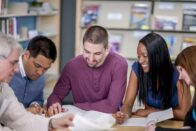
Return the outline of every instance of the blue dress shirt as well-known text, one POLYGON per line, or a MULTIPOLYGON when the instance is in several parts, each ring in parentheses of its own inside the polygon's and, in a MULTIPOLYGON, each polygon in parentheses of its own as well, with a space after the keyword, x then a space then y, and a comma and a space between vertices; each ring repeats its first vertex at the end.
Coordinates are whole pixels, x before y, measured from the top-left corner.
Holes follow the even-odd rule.
POLYGON ((26 78, 28 77, 22 77, 20 72, 19 72, 15 74, 9 84, 10 84, 11 88, 13 89, 15 94, 19 101, 20 102, 26 107, 29 107, 31 103, 35 102, 42 106, 44 101, 43 96, 44 80, 45 79, 44 76, 39 77, 37 80, 30 80, 26 78))

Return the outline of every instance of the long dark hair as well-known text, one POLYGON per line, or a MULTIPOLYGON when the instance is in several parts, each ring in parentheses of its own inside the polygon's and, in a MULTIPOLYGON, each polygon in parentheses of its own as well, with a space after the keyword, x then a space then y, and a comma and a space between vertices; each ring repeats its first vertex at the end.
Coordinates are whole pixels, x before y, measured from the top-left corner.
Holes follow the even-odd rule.
POLYGON ((138 85, 139 91, 138 89, 139 95, 139 101, 145 103, 145 102, 147 95, 147 91, 149 87, 150 84, 152 88, 152 97, 155 98, 157 97, 158 93, 160 93, 162 100, 162 105, 161 103, 163 109, 168 108, 169 106, 172 95, 172 79, 173 69, 174 71, 173 65, 171 61, 167 45, 165 40, 159 35, 155 33, 149 33, 149 34, 142 38, 139 42, 145 46, 147 50, 148 54, 149 68, 149 72, 147 73, 143 72, 141 65, 139 65, 139 76, 138 85))

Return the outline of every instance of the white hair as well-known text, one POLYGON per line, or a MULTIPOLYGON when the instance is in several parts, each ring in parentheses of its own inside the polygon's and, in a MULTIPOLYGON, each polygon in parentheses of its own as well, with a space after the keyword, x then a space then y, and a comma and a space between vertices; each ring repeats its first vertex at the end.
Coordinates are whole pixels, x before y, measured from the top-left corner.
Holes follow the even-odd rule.
POLYGON ((0 56, 2 56, 9 57, 7 56, 11 53, 12 49, 15 49, 21 52, 22 52, 22 48, 20 44, 12 37, 2 33, 1 31, 0 34, 0 56))

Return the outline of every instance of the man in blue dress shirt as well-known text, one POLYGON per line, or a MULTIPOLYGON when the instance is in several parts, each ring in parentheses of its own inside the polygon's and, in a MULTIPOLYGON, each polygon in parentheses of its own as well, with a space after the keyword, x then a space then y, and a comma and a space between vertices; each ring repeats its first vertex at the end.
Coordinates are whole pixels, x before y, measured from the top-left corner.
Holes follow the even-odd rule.
POLYGON ((51 40, 44 36, 37 36, 30 40, 30 41, 28 46, 26 50, 23 54, 19 59, 19 69, 20 71, 15 74, 9 84, 14 91, 15 94, 18 99, 24 106, 27 110, 35 114, 40 114, 42 111, 42 106, 44 101, 43 96, 43 91, 45 80, 44 76, 43 74, 50 68, 51 64, 55 61, 57 54, 56 48, 54 43, 51 40))

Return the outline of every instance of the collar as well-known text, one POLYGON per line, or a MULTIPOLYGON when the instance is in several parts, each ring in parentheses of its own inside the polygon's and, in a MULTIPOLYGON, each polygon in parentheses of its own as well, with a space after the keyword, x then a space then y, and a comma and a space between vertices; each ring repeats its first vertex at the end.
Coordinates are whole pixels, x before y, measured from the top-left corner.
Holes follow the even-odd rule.
POLYGON ((22 60, 22 56, 20 56, 19 59, 19 69, 22 77, 26 77, 26 72, 25 74, 24 66, 22 60))

